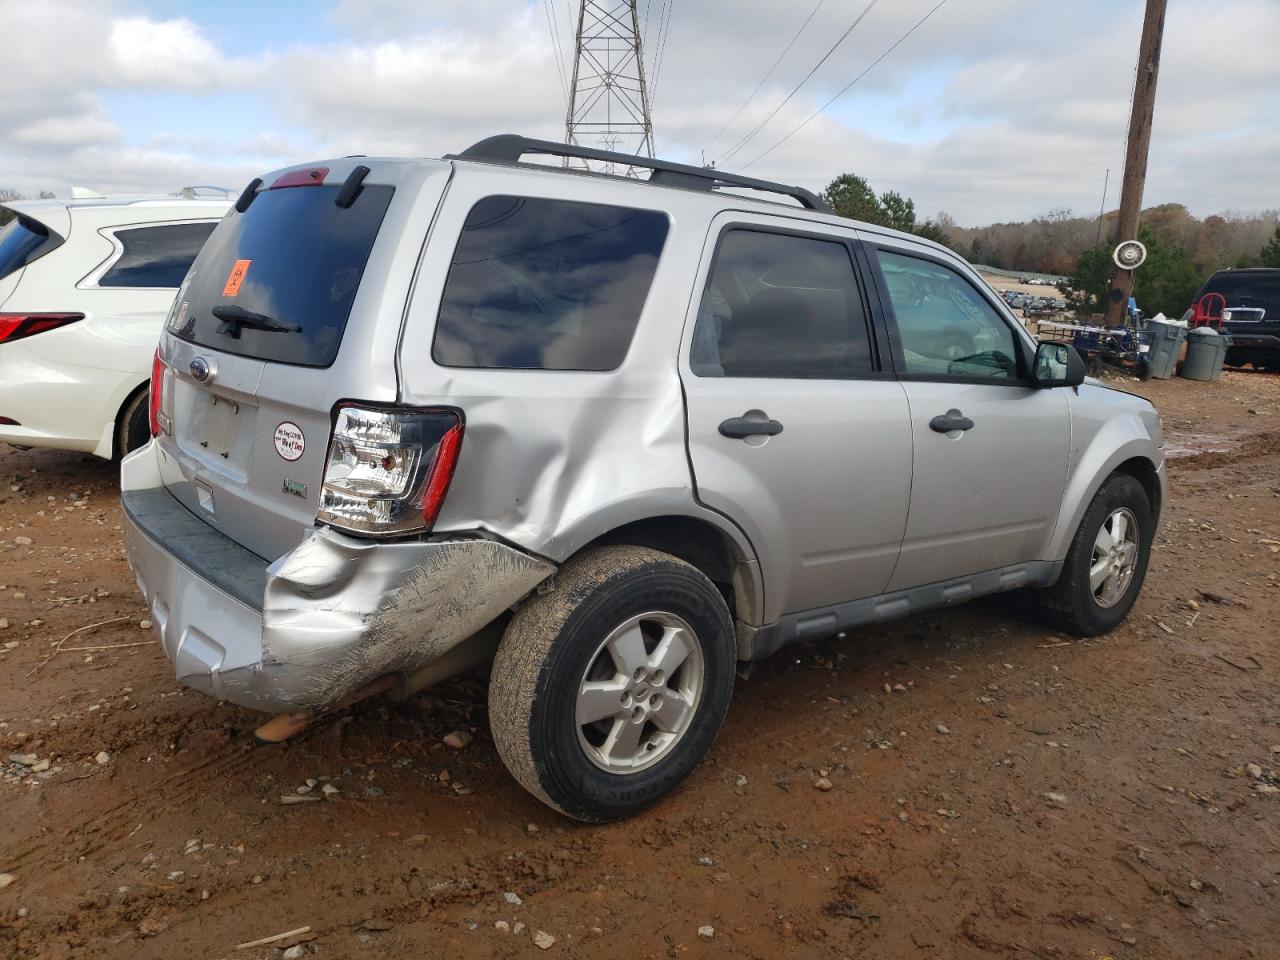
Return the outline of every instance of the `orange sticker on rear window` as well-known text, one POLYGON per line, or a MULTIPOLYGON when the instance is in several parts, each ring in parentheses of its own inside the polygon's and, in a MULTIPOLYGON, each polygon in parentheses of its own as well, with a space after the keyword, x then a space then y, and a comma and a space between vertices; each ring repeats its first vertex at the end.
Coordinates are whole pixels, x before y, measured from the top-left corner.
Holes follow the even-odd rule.
POLYGON ((236 260, 231 270, 221 295, 227 297, 232 297, 237 294, 245 279, 252 261, 248 259, 236 260))

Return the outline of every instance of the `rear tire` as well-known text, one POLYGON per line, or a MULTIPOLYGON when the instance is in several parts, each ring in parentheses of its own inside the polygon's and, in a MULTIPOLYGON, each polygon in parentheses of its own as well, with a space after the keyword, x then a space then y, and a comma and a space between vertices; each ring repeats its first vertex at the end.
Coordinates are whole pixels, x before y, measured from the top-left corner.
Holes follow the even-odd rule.
POLYGON ((647 548, 611 545, 570 560, 556 575, 553 589, 530 599, 516 612, 503 637, 492 668, 489 692, 490 726, 499 755, 515 778, 544 803, 577 820, 600 823, 627 817, 655 803, 682 782, 705 755, 721 725, 731 697, 737 648, 728 608, 718 589, 696 568, 672 556, 647 548))
POLYGON ((149 416, 149 388, 145 386, 127 400, 116 423, 116 435, 113 453, 114 459, 118 460, 134 450, 146 444, 151 439, 149 416))
POLYGON ((1079 636, 1095 636, 1111 631, 1127 617, 1142 586, 1149 560, 1154 524, 1148 497, 1140 483, 1130 475, 1117 473, 1106 479, 1088 507, 1073 540, 1057 584, 1034 593, 1036 600, 1055 628, 1079 636))

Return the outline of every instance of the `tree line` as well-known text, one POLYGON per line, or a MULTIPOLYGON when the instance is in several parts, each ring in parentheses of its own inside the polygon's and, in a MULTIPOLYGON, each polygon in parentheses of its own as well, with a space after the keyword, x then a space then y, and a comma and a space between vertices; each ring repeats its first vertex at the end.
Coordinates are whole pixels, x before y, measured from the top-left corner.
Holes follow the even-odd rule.
MULTIPOLYGON (((1196 221, 1179 205, 1165 205, 1177 208, 1173 220, 1160 216, 1166 207, 1155 208, 1156 216, 1141 215, 1138 239, 1147 247, 1147 260, 1134 273, 1133 297, 1148 317, 1160 312, 1176 319, 1186 311, 1205 279, 1221 268, 1280 267, 1280 220, 1275 211, 1253 217, 1231 220, 1215 215, 1196 221)), ((1114 267, 1111 256, 1117 239, 1112 231, 1103 242, 1080 251, 1066 281, 1058 285, 1071 307, 1083 315, 1103 312, 1114 267)))
MULTIPOLYGON (((981 227, 960 227, 945 212, 918 222, 913 201, 891 190, 878 196, 863 177, 844 173, 829 184, 823 195, 838 214, 920 235, 947 245, 973 263, 1000 269, 1067 276, 1069 280, 1060 286, 1073 308, 1084 313, 1100 312, 1114 266, 1110 256, 1116 242, 1117 210, 1098 217, 1079 217, 1067 209, 1055 209, 1025 222, 996 223, 981 227)), ((1139 238, 1148 248, 1148 261, 1135 272, 1134 296, 1145 314, 1182 315, 1202 282, 1216 270, 1257 266, 1280 267, 1280 208, 1251 213, 1229 212, 1197 219, 1183 204, 1169 203, 1142 210, 1139 238)))
MULTIPOLYGON (((28 199, 25 195, 10 189, 0 188, 0 227, 15 218, 15 214, 2 205, 10 202, 28 199)), ((52 199, 56 195, 49 191, 41 191, 38 197, 42 199, 52 199)))

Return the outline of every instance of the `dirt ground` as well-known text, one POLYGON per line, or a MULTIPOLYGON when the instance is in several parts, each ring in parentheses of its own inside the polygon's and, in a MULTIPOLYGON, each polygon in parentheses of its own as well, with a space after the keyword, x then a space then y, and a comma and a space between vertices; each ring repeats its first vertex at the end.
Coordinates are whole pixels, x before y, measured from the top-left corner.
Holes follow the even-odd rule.
POLYGON ((1146 586, 1131 620, 1108 637, 1075 641, 1040 625, 1014 597, 1001 597, 782 652, 739 682, 726 728, 690 783, 649 813, 615 826, 588 827, 563 821, 523 792, 506 774, 487 734, 483 680, 467 677, 403 703, 363 703, 279 747, 256 746, 249 734, 261 717, 179 688, 150 631, 123 556, 113 466, 81 455, 3 449, 0 467, 0 875, 0 957, 277 958, 294 942, 308 958, 439 956, 469 958, 541 955, 534 934, 555 937, 545 954, 576 957, 1203 958, 1280 957, 1280 389, 1280 377, 1231 372, 1221 383, 1123 381, 1161 407, 1171 450, 1171 493, 1146 586), (310 781, 338 790, 329 800, 281 804, 310 781), (236 945, 304 927, 311 933, 238 952, 236 945), (475 734, 471 745, 455 751, 441 739, 457 729, 475 734))

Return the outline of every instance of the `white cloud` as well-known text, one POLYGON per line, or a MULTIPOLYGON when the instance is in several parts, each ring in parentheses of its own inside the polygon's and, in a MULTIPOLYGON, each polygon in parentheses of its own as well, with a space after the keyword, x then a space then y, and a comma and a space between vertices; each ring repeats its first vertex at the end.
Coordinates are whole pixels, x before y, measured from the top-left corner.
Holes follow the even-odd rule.
POLYGON ((41 147, 64 148, 119 141, 120 129, 99 113, 85 113, 77 115, 45 117, 12 130, 8 137, 20 144, 41 147))
POLYGON ((113 21, 107 43, 109 55, 108 69, 116 83, 142 87, 207 87, 210 77, 219 75, 219 52, 201 33, 198 27, 188 19, 155 21, 140 17, 130 17, 113 21))
POLYGON ((517 21, 485 34, 445 31, 410 39, 299 50, 288 56, 285 71, 293 80, 287 100, 288 119, 308 129, 335 152, 434 154, 456 151, 491 132, 532 131, 555 136, 564 112, 551 54, 527 22, 517 21))
MULTIPOLYGON (((170 189, 196 179, 235 186, 273 166, 344 153, 441 155, 495 132, 515 132, 558 138, 563 130, 564 100, 542 3, 524 0, 335 0, 326 22, 340 37, 323 43, 290 36, 263 37, 268 53, 224 45, 225 26, 196 18, 150 19, 122 0, 87 5, 66 0, 0 0, 0 20, 19 41, 5 46, 6 87, 0 112, 0 185, 30 191, 87 182, 105 189, 170 189), (134 102, 150 93, 190 97, 190 115, 198 115, 207 94, 246 98, 256 119, 238 127, 225 110, 198 135, 163 113, 149 121, 110 113, 111 94, 124 91, 134 102)), ((953 0, 833 107, 749 169, 749 173, 820 188, 841 171, 861 172, 877 188, 911 195, 924 215, 944 209, 965 224, 1026 217, 1056 206, 1095 211, 1107 167, 1116 201, 1142 5, 1097 0, 1029 6, 1014 0, 953 0)), ((1180 0, 1168 14, 1146 201, 1183 201, 1198 213, 1272 206, 1280 169, 1280 61, 1271 49, 1280 33, 1280 5, 1273 0, 1180 0)), ((654 99, 658 149, 676 159, 715 158, 765 118, 865 5, 825 3, 772 78, 722 138, 711 143, 812 7, 766 0, 676 2, 654 99)), ((767 149, 858 73, 933 5, 934 0, 880 2, 794 99, 725 165, 737 170, 767 149)), ((653 67, 660 0, 641 0, 642 26, 648 1, 648 62, 653 67)), ((564 43, 571 43, 571 0, 549 0, 564 43)))

